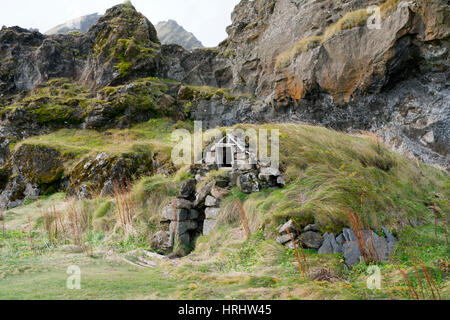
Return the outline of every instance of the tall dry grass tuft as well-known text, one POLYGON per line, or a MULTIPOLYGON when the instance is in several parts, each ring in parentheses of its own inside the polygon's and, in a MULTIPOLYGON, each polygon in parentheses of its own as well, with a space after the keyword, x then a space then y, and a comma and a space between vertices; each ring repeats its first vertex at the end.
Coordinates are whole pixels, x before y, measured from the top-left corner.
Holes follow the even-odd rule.
POLYGON ((410 297, 414 300, 442 300, 441 296, 440 291, 429 269, 421 259, 409 253, 410 259, 412 261, 414 270, 413 274, 413 278, 418 284, 418 290, 415 288, 413 283, 410 278, 405 271, 399 268, 399 270, 407 286, 410 297))
POLYGON ((128 180, 123 180, 119 181, 113 181, 114 195, 115 199, 116 199, 120 225, 127 236, 131 234, 135 234, 134 225, 135 216, 136 212, 135 203, 131 191, 131 182, 128 180))
MULTIPOLYGON (((437 207, 435 202, 433 202, 431 207, 430 207, 433 212, 434 216, 435 224, 435 233, 436 239, 438 236, 438 228, 440 216, 440 213, 437 207)), ((447 220, 445 216, 443 216, 442 219, 443 228, 447 246, 448 246, 448 235, 447 228, 448 228, 447 224, 447 220)))
POLYGON ((28 239, 30 243, 30 250, 33 251, 34 251, 34 246, 32 232, 32 227, 33 227, 30 216, 27 217, 28 221, 28 239))
POLYGON ((90 221, 89 212, 84 208, 79 206, 76 202, 72 200, 73 201, 69 201, 68 206, 67 216, 68 224, 66 229, 72 239, 73 244, 82 247, 84 246, 83 241, 83 233, 90 228, 90 221))
POLYGON ((251 232, 249 226, 247 218, 245 211, 241 202, 238 198, 235 198, 235 201, 241 213, 242 221, 247 237, 248 241, 249 240, 251 236, 251 232))
POLYGON ((300 249, 301 253, 300 257, 299 250, 299 249, 292 234, 288 228, 287 231, 294 249, 295 255, 297 260, 300 273, 304 279, 305 280, 307 280, 309 276, 309 269, 305 253, 302 247, 300 249))
POLYGON ((3 236, 5 237, 6 232, 5 221, 5 217, 3 212, 0 208, 0 220, 2 223, 2 228, 3 236))
MULTIPOLYGON (((42 212, 44 230, 50 243, 55 244, 65 244, 72 230, 71 225, 67 226, 64 220, 64 217, 62 213, 57 211, 55 206, 53 205, 42 212)), ((71 209, 71 206, 75 206, 70 200, 68 204, 69 210, 69 214, 66 216, 71 217, 71 212, 76 209, 71 209)), ((74 237, 71 238, 74 239, 74 237)))
POLYGON ((366 262, 375 262, 383 260, 382 253, 378 251, 375 244, 375 240, 371 231, 369 224, 364 222, 360 215, 356 214, 349 210, 345 210, 345 213, 350 223, 351 227, 355 234, 357 241, 358 246, 365 261, 366 262), (369 236, 367 237, 366 231, 369 231, 369 236))
POLYGON ((55 206, 52 206, 52 207, 42 212, 42 216, 44 220, 44 229, 48 239, 49 243, 50 243, 54 244, 58 242, 59 235, 58 232, 58 222, 56 217, 57 215, 56 211, 55 206))

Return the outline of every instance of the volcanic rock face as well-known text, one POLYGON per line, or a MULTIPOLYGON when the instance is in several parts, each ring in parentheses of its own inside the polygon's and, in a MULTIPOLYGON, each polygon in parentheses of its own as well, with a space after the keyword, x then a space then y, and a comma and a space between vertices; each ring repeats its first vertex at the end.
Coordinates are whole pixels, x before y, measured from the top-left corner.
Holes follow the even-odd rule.
POLYGON ((136 12, 135 8, 130 4, 122 4, 114 7, 108 10, 104 16, 93 26, 89 30, 84 39, 84 45, 89 45, 90 51, 86 64, 82 72, 80 81, 92 87, 102 87, 119 83, 131 77, 146 76, 155 75, 160 58, 160 45, 155 28, 148 19, 141 14, 136 12))
POLYGON ((187 31, 174 20, 170 20, 166 21, 160 22, 155 26, 161 43, 166 44, 174 44, 179 45, 188 50, 191 50, 204 47, 202 43, 191 33, 187 31))
POLYGON ((2 28, 0 35, 0 54, 1 58, 0 73, 0 95, 17 93, 26 90, 31 90, 38 84, 42 83, 52 78, 71 78, 90 88, 99 88, 124 82, 129 79, 135 77, 156 75, 160 59, 160 45, 154 26, 130 4, 122 4, 109 9, 103 17, 84 35, 65 35, 45 36, 37 32, 32 32, 18 27, 2 28))
MULTIPOLYGON (((177 45, 161 45, 154 26, 129 3, 112 7, 84 36, 75 34, 48 36, 16 27, 0 30, 0 151, 12 140, 22 138, 24 130, 29 134, 39 133, 42 127, 52 130, 58 128, 48 121, 38 122, 23 108, 12 107, 21 94, 53 78, 68 78, 89 89, 95 94, 106 86, 128 85, 133 80, 144 77, 158 77, 195 85, 230 89, 241 98, 229 100, 222 94, 199 98, 182 92, 175 86, 159 96, 157 105, 182 107, 189 105, 188 116, 205 122, 208 127, 231 125, 242 122, 301 121, 347 131, 367 130, 378 134, 395 149, 405 154, 418 157, 430 164, 449 166, 450 111, 449 82, 449 6, 447 0, 413 0, 408 2, 392 0, 317 0, 242 0, 232 14, 232 24, 227 30, 229 37, 217 48, 188 51, 177 45), (373 20, 367 10, 370 5, 380 5, 381 29, 368 28, 367 21, 373 20)), ((156 113, 127 107, 119 109, 126 115, 124 122, 109 121, 119 114, 111 101, 104 101, 105 91, 86 109, 71 106, 69 124, 76 123, 88 127, 125 126, 133 122, 146 121, 156 113)), ((27 101, 27 107, 34 108, 35 101, 27 101)), ((5 156, 0 154, 0 162, 5 161, 5 156)))
MULTIPOLYGON (((252 105, 252 121, 304 121, 343 130, 369 130, 377 133, 396 149, 406 154, 419 157, 429 164, 449 165, 449 138, 450 100, 448 87, 449 17, 450 8, 446 0, 418 0, 409 2, 376 0, 344 1, 269 0, 249 1, 243 0, 236 8, 232 16, 233 24, 228 28, 229 38, 221 44, 213 63, 217 63, 225 54, 228 58, 228 69, 232 74, 232 88, 240 92, 254 94, 263 101, 252 105), (372 5, 380 5, 381 29, 368 28, 367 23, 369 15, 367 8, 372 5)), ((204 116, 209 113, 203 108, 204 116)))
POLYGON ((17 93, 23 91, 30 90, 38 84, 47 80, 52 77, 73 77, 81 62, 75 53, 80 44, 80 39, 70 36, 59 35, 54 37, 48 38, 37 32, 32 32, 18 27, 6 28, 4 26, 0 32, 0 95, 17 93))

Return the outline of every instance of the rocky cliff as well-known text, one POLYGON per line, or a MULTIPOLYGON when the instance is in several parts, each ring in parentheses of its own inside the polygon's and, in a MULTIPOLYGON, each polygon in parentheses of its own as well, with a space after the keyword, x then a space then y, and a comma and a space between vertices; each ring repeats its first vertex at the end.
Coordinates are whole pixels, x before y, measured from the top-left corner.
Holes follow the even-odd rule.
POLYGON ((170 20, 166 21, 160 22, 155 26, 161 43, 166 44, 174 44, 179 45, 188 50, 191 50, 204 47, 202 43, 191 33, 187 31, 174 20, 170 20))
POLYGON ((237 91, 251 93, 265 100, 261 105, 255 104, 252 110, 254 121, 293 120, 319 124, 342 130, 370 130, 381 136, 397 150, 409 155, 421 157, 426 163, 449 165, 449 92, 448 87, 450 12, 448 2, 440 0, 419 0, 406 2, 391 0, 370 1, 366 0, 352 1, 261 0, 257 1, 241 1, 232 15, 233 23, 228 29, 229 37, 220 47, 220 54, 230 57, 228 65, 232 79, 232 88, 237 91), (367 27, 370 15, 366 9, 372 5, 378 5, 380 9, 380 29, 367 27))
POLYGON ((209 127, 243 122, 301 121, 348 131, 373 131, 400 152, 418 157, 428 163, 449 167, 450 108, 448 87, 449 6, 446 0, 417 0, 406 2, 395 0, 324 0, 320 1, 298 0, 243 0, 232 13, 233 24, 227 29, 229 37, 216 48, 188 51, 177 45, 161 45, 155 27, 129 3, 112 7, 85 35, 77 34, 47 36, 16 27, 2 29, 0 33, 0 120, 0 148, 6 149, 9 141, 65 125, 75 125, 83 127, 121 126, 145 120, 156 115, 141 97, 146 92, 153 96, 152 105, 171 106, 178 118, 185 116, 205 121, 209 127), (64 78, 74 82, 64 86, 79 86, 78 92, 83 92, 83 99, 73 101, 56 94, 57 104, 47 82, 53 78, 64 78), (149 84, 136 86, 136 80, 145 77, 155 77, 175 80, 162 93, 149 84), (373 18, 366 9, 372 5, 380 5, 380 29, 367 26, 373 18), (206 94, 192 94, 184 84, 215 87, 206 94), (43 84, 51 92, 38 100, 31 98, 43 84), (130 108, 122 102, 129 93, 138 100, 127 100, 141 105, 130 108), (50 101, 55 112, 63 117, 45 117, 50 101), (106 90, 111 85, 117 90, 106 90))

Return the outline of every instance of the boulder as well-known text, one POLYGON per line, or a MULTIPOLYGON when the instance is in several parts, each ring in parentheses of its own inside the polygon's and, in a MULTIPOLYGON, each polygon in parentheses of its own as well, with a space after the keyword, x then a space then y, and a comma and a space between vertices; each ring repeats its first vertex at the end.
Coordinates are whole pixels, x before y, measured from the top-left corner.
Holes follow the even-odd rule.
POLYGON ((386 229, 388 228, 382 227, 382 230, 386 237, 388 242, 391 243, 395 243, 393 244, 397 243, 397 240, 393 234, 386 229))
POLYGON ((34 145, 24 144, 12 155, 13 171, 21 174, 30 182, 37 185, 50 184, 60 180, 64 172, 61 153, 55 149, 42 146, 34 145))
POLYGON ((389 255, 391 255, 395 249, 396 246, 398 241, 395 236, 391 233, 384 227, 382 227, 382 229, 386 237, 387 241, 389 255))
POLYGON ((207 208, 205 211, 206 220, 207 219, 217 219, 219 216, 221 212, 221 209, 219 208, 207 208))
POLYGON ((194 200, 195 196, 196 189, 196 185, 197 183, 195 179, 190 179, 184 182, 183 182, 180 188, 179 194, 179 198, 181 198, 189 200, 194 200))
POLYGON ((293 220, 289 220, 288 222, 278 228, 278 232, 281 234, 287 233, 288 231, 295 234, 296 236, 297 231, 301 231, 300 230, 297 225, 293 220))
POLYGON ((205 201, 205 205, 208 207, 214 207, 218 205, 219 201, 215 198, 211 196, 207 196, 207 197, 205 201))
POLYGON ((323 237, 324 237, 324 241, 318 252, 320 254, 330 254, 334 253, 333 247, 331 243, 331 238, 333 237, 334 239, 334 234, 331 234, 325 233, 323 237))
POLYGON ((191 88, 181 85, 183 86, 180 86, 177 97, 179 101, 180 100, 191 100, 193 97, 194 92, 193 91, 191 88))
POLYGON ((282 188, 286 186, 286 181, 283 176, 279 176, 277 179, 277 183, 279 187, 283 187, 282 188))
POLYGON ((320 231, 318 225, 314 224, 309 224, 311 225, 306 226, 304 230, 304 232, 312 231, 314 232, 318 232, 320 231))
POLYGON ((22 205, 26 197, 25 193, 26 187, 26 182, 24 177, 20 175, 10 178, 0 196, 0 209, 11 209, 16 207, 22 205))
POLYGON ((240 175, 237 181, 237 186, 242 192, 247 194, 256 193, 260 191, 260 185, 257 176, 253 173, 246 173, 240 175))
POLYGON ((300 240, 304 247, 311 249, 317 250, 322 246, 323 242, 323 238, 320 234, 316 232, 309 231, 300 235, 300 240))
POLYGON ((336 239, 337 244, 340 246, 342 246, 344 244, 345 240, 344 236, 342 235, 344 234, 340 234, 336 239))
POLYGON ((93 156, 88 156, 79 161, 69 173, 69 183, 67 189, 68 196, 78 196, 83 185, 89 186, 84 197, 88 197, 96 196, 100 194, 106 195, 110 195, 114 194, 114 184, 116 183, 123 189, 128 187, 128 181, 132 181, 136 177, 150 175, 154 169, 154 163, 151 153, 132 153, 119 155, 108 154, 103 152, 93 156))
POLYGON ((364 260, 364 256, 367 256, 376 261, 383 262, 387 261, 395 248, 396 239, 384 228, 383 229, 387 238, 381 237, 371 230, 367 230, 361 231, 361 239, 364 243, 364 247, 362 249, 353 230, 347 228, 343 230, 343 234, 339 235, 335 240, 334 234, 324 234, 324 242, 322 246, 319 250, 319 254, 340 253, 344 255, 345 261, 348 266, 352 267, 364 260))
POLYGON ((205 235, 209 235, 215 228, 217 224, 217 220, 213 219, 205 219, 204 221, 203 230, 203 234, 205 235))
POLYGON ((169 206, 164 207, 162 211, 162 217, 161 221, 163 222, 174 221, 184 221, 189 219, 189 217, 190 211, 186 209, 177 209, 176 212, 176 216, 175 214, 175 210, 173 206, 171 205, 167 205, 169 206))
POLYGON ((324 241, 318 252, 320 254, 330 254, 343 253, 343 246, 338 244, 333 233, 329 234, 327 232, 324 236, 324 241))
POLYGON ((346 242, 343 246, 343 253, 345 260, 346 263, 350 268, 358 264, 363 261, 363 257, 361 253, 360 249, 357 243, 355 242, 346 242))
POLYGON ((199 227, 197 221, 193 220, 187 220, 185 221, 172 221, 170 224, 170 232, 174 233, 174 232, 178 235, 186 233, 186 232, 195 230, 199 227))
POLYGON ((108 180, 104 185, 100 194, 100 197, 103 197, 114 196, 115 192, 114 188, 114 184, 112 180, 108 180))
POLYGON ((80 200, 85 199, 89 199, 91 196, 91 194, 89 186, 87 184, 83 184, 81 185, 80 185, 76 193, 76 198, 80 200))
POLYGON ((211 195, 215 198, 219 200, 221 200, 230 194, 230 191, 227 190, 216 186, 214 187, 213 187, 211 191, 211 195))
POLYGON ((172 246, 171 236, 169 231, 158 231, 152 238, 150 242, 151 244, 152 249, 161 251, 165 252, 169 252, 171 250, 172 246))
POLYGON ((356 242, 357 240, 356 236, 353 230, 346 228, 344 229, 343 230, 343 235, 345 242, 356 242))
POLYGON ((215 183, 216 182, 212 181, 201 187, 197 190, 196 199, 194 205, 196 208, 200 206, 204 205, 205 200, 207 196, 211 193, 212 189, 215 185, 215 183))
POLYGON ((177 198, 171 201, 171 205, 174 206, 178 209, 185 209, 189 210, 193 208, 193 204, 192 202, 185 199, 177 198))
MULTIPOLYGON (((279 236, 276 240, 277 243, 283 245, 287 243, 292 241, 291 238, 292 237, 288 234, 284 234, 284 235, 279 236)), ((294 239, 298 236, 295 234, 291 234, 294 239)))
POLYGON ((383 262, 387 261, 391 253, 389 247, 387 239, 379 236, 373 231, 365 231, 366 235, 365 239, 366 243, 365 245, 365 249, 370 256, 377 261, 383 262))

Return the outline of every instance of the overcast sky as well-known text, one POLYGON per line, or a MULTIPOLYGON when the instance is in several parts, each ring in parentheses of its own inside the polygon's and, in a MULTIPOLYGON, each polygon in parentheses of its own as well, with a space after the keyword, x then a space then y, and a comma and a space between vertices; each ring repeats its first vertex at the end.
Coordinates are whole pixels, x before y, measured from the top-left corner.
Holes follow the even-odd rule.
MULTIPOLYGON (((154 24, 160 21, 171 19, 175 20, 186 29, 194 34, 207 47, 215 46, 227 37, 225 29, 231 22, 231 13, 236 4, 241 0, 132 0, 133 5, 154 24)), ((38 28, 42 33, 60 24, 77 17, 97 12, 103 14, 105 10, 116 4, 124 2, 121 0, 0 0, 0 26, 20 26, 24 28, 38 28)))

